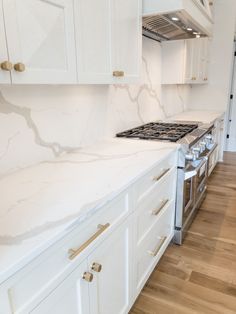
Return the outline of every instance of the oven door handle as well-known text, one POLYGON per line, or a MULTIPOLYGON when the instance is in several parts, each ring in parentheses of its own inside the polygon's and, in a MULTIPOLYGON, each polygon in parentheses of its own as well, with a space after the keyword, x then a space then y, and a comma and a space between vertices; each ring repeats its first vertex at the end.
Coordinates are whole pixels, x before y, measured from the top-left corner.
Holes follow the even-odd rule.
POLYGON ((214 152, 218 146, 218 145, 216 142, 213 147, 211 149, 206 156, 207 159, 209 159, 209 158, 214 152))
POLYGON ((186 181, 196 176, 197 175, 197 171, 196 170, 192 170, 192 171, 185 172, 184 177, 184 181, 186 181))
POLYGON ((203 165, 207 163, 208 158, 204 157, 203 157, 200 163, 195 169, 188 171, 184 173, 184 179, 185 181, 190 179, 196 176, 198 172, 201 168, 203 165))

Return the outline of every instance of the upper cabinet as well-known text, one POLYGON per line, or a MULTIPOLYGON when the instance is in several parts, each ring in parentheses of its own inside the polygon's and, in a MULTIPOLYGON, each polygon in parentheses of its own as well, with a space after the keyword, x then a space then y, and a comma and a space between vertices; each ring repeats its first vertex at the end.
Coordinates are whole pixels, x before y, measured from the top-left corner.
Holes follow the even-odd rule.
POLYGON ((208 82, 209 51, 209 38, 195 38, 197 39, 179 40, 162 43, 162 84, 203 84, 208 82))
POLYGON ((140 0, 102 0, 98 2, 93 0, 80 0, 75 2, 76 39, 77 45, 78 75, 79 83, 101 83, 105 84, 118 83, 134 83, 140 77, 141 59, 141 31, 142 21, 141 19, 142 13, 140 0))
POLYGON ((87 0, 0 0, 0 43, 1 47, 0 56, 1 60, 0 83, 25 84, 74 84, 78 83, 93 84, 134 83, 139 77, 141 64, 141 17, 142 13, 141 0, 103 0, 99 1, 87 0))
POLYGON ((74 32, 73 5, 73 0, 51 0, 47 1, 43 0, 3 0, 6 34, 8 46, 9 60, 14 66, 11 72, 12 78, 12 83, 17 84, 51 83, 55 84, 66 83, 76 83, 76 62, 74 32))
POLYGON ((11 82, 10 72, 11 68, 11 65, 8 60, 7 44, 6 43, 5 31, 3 15, 3 10, 0 1, 0 48, 0 62, 1 66, 0 73, 0 83, 2 83, 6 84, 11 82))

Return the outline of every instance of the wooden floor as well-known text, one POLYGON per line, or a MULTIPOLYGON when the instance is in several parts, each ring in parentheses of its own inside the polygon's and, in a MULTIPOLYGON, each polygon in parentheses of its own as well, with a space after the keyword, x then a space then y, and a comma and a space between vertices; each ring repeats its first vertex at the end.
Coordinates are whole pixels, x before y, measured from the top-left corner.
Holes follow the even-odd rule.
POLYGON ((209 181, 207 197, 189 231, 183 245, 179 247, 173 244, 169 247, 147 283, 133 308, 129 314, 190 314, 195 313, 208 314, 221 314, 236 313, 236 154, 230 153, 226 153, 224 163, 218 165, 215 170, 209 181))

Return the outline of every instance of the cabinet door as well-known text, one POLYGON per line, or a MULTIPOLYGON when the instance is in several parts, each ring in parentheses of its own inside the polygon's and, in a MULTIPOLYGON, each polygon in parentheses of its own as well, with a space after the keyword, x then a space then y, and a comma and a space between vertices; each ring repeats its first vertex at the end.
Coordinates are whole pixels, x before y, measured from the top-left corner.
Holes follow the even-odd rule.
POLYGON ((141 0, 113 0, 112 3, 112 64, 113 68, 112 71, 117 71, 124 72, 124 76, 116 79, 119 82, 126 83, 130 83, 134 82, 134 80, 139 78, 140 73, 141 61, 141 27, 142 23, 141 16, 141 0))
POLYGON ((59 314, 89 314, 89 294, 88 287, 89 283, 84 280, 83 277, 84 272, 87 270, 87 264, 88 263, 84 262, 65 279, 56 289, 33 310, 29 313, 36 314, 50 314, 54 313, 59 314))
POLYGON ((208 82, 208 78, 209 60, 209 40, 208 38, 205 38, 201 39, 202 44, 201 46, 202 54, 201 52, 202 68, 202 76, 201 78, 203 82, 207 83, 208 82))
POLYGON ((90 0, 81 0, 75 2, 75 20, 77 48, 78 75, 80 83, 93 83, 97 84, 124 83, 134 82, 139 78, 141 61, 141 0, 102 0, 98 1, 90 0), (112 74, 115 70, 118 73, 117 76, 112 74), (124 76, 120 75, 124 71, 124 76))
POLYGON ((9 60, 15 64, 21 64, 25 65, 25 71, 22 65, 18 66, 17 70, 12 70, 12 82, 22 84, 67 83, 76 83, 76 59, 74 33, 73 0, 3 0, 3 4, 9 55, 9 60))
POLYGON ((131 300, 131 284, 133 280, 131 276, 132 258, 132 251, 131 240, 132 234, 131 223, 126 222, 104 241, 90 256, 88 261, 91 268, 94 263, 100 264, 102 268, 100 272, 93 271, 95 277, 92 283, 89 287, 90 301, 90 310, 92 314, 109 314, 113 313, 118 314, 127 314, 129 309, 131 300))
MULTIPOLYGON (((0 1, 0 64, 2 64, 4 62, 8 61, 8 56, 6 42, 5 30, 3 12, 2 5, 2 1, 0 1)), ((9 71, 5 71, 1 69, 0 70, 0 84, 6 84, 11 82, 10 73, 9 71)))
POLYGON ((76 33, 77 51, 78 73, 78 78, 80 83, 111 83, 112 79, 111 52, 111 27, 110 4, 111 0, 102 0, 98 1, 90 0, 80 0, 75 2, 75 19, 76 33))
POLYGON ((188 39, 190 40, 186 40, 186 58, 185 63, 186 61, 185 78, 185 82, 188 83, 194 84, 195 83, 199 83, 200 77, 200 65, 201 59, 200 61, 201 55, 201 45, 200 40, 196 39, 188 39))

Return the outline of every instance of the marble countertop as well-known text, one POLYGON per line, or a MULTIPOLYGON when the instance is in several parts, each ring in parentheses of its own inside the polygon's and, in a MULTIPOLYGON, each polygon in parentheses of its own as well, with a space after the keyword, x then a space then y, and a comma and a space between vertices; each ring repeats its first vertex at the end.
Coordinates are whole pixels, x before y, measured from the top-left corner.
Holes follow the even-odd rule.
POLYGON ((191 110, 193 111, 185 111, 181 113, 170 117, 168 120, 184 121, 188 121, 201 122, 208 124, 213 124, 218 119, 225 114, 224 113, 223 111, 197 111, 191 110))
POLYGON ((24 266, 57 240, 70 231, 72 227, 88 217, 96 210, 121 192, 161 160, 178 148, 176 144, 123 139, 108 139, 94 145, 62 156, 21 170, 0 180, 1 201, 0 216, 0 283, 24 266))

